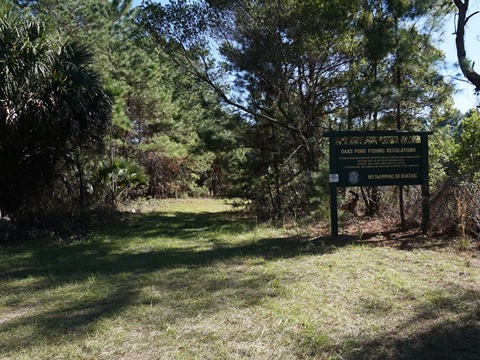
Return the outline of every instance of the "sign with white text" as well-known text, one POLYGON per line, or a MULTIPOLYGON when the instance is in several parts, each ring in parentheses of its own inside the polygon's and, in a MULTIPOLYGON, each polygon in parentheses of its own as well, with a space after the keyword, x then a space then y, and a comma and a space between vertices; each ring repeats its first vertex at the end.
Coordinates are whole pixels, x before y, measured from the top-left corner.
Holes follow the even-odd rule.
POLYGON ((338 186, 348 187, 349 186, 378 186, 401 185, 417 185, 422 184, 422 153, 421 144, 415 143, 411 144, 379 144, 357 145, 336 145, 334 155, 337 167, 338 179, 338 186))
POLYGON ((330 204, 332 236, 338 236, 337 188, 341 187, 366 186, 421 185, 422 197, 422 232, 427 235, 430 219, 429 200, 430 196, 429 191, 428 136, 433 133, 426 131, 327 131, 323 136, 329 138, 329 158, 330 172, 329 176, 330 190, 330 204), (359 138, 375 138, 379 141, 359 144, 359 138), (378 144, 386 139, 398 140, 389 144, 378 144), (420 137, 420 142, 410 142, 413 137, 420 137), (338 138, 348 139, 348 141, 337 142, 338 138))

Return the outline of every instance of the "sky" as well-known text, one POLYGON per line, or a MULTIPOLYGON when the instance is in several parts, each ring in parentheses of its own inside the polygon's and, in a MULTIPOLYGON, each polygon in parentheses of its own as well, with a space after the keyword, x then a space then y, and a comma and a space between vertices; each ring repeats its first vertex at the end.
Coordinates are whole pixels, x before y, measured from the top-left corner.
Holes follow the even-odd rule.
MULTIPOLYGON (((465 112, 476 106, 476 98, 474 94, 474 86, 465 82, 463 75, 460 71, 456 54, 455 39, 454 31, 455 27, 453 17, 445 21, 444 31, 440 48, 445 52, 446 56, 447 68, 444 74, 453 80, 456 90, 454 97, 456 107, 463 112, 465 112)), ((465 35, 467 56, 470 60, 477 63, 475 69, 478 73, 480 70, 480 13, 471 18, 468 22, 465 35)), ((470 4, 470 13, 480 11, 480 1, 475 1, 470 4)))
MULTIPOLYGON (((452 81, 456 89, 454 96, 455 106, 464 113, 476 106, 476 98, 474 94, 474 87, 465 81, 459 69, 456 55, 455 38, 454 32, 455 30, 453 16, 446 19, 442 33, 439 37, 439 47, 445 52, 446 58, 446 65, 443 74, 447 79, 452 81)), ((467 57, 473 61, 477 60, 478 64, 475 69, 480 72, 480 13, 470 19, 466 31, 466 43, 467 57)), ((470 5, 470 9, 469 14, 480 10, 480 1, 472 1, 470 5)), ((133 0, 133 7, 141 4, 142 0, 133 0)), ((169 0, 154 1, 164 4, 169 2, 169 0)))

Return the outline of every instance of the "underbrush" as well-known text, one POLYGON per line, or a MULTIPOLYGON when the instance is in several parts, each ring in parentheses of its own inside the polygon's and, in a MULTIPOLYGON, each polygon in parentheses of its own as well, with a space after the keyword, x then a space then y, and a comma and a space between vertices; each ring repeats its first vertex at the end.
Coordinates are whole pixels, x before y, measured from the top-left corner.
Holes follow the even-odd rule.
POLYGON ((86 210, 71 209, 67 211, 63 208, 51 208, 40 211, 37 209, 31 211, 26 209, 11 219, 8 217, 0 220, 0 244, 7 244, 12 245, 28 242, 51 241, 70 241, 83 239, 89 236, 94 230, 106 225, 115 219, 116 213, 110 207, 104 206, 96 206, 86 210))

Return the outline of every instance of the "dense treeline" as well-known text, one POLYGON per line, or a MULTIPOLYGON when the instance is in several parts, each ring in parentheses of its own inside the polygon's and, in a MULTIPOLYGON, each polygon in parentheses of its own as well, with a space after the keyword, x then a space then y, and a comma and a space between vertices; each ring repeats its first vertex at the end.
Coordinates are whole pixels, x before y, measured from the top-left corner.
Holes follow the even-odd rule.
MULTIPOLYGON (((432 36, 442 16, 449 11, 444 2, 430 0, 418 1, 303 1, 281 0, 268 2, 238 0, 178 2, 163 6, 149 1, 143 6, 139 22, 148 32, 154 41, 174 62, 187 69, 191 76, 215 91, 226 106, 241 114, 249 136, 239 137, 248 154, 241 168, 245 179, 256 179, 244 184, 244 195, 251 198, 258 209, 277 218, 302 217, 318 210, 325 213, 326 145, 321 136, 327 130, 421 130, 443 128, 445 124, 459 123, 459 115, 452 107, 452 86, 441 74, 441 67, 444 62, 443 53, 437 49, 432 36), (233 80, 227 89, 223 86, 225 77, 233 80)), ((361 188, 360 192, 367 215, 377 215, 385 197, 391 205, 391 194, 383 194, 379 188, 361 188)), ((437 161, 446 150, 435 140, 433 178, 437 181, 444 181, 446 163, 437 161)), ((404 198, 408 196, 400 186, 393 202, 400 205, 402 225, 406 226, 404 198)))
POLYGON ((148 37, 140 36, 141 30, 133 22, 139 11, 131 8, 131 1, 84 0, 46 0, 21 2, 16 6, 10 1, 2 1, 2 49, 9 50, 2 53, 2 95, 3 100, 0 151, 2 170, 0 208, 4 214, 17 217, 60 207, 71 213, 98 203, 105 203, 115 206, 117 201, 137 196, 150 196, 154 197, 220 195, 229 190, 223 175, 229 170, 225 154, 233 148, 236 124, 234 118, 222 109, 212 92, 198 85, 156 51, 148 37))
POLYGON ((92 55, 84 45, 75 40, 57 36, 49 31, 44 23, 33 17, 17 11, 7 3, 1 3, 0 8, 1 26, 1 78, 0 165, 1 169, 0 180, 0 197, 1 211, 14 212, 33 199, 38 200, 41 193, 49 192, 53 195, 54 191, 51 186, 62 178, 61 168, 68 169, 68 161, 84 149, 96 147, 104 135, 110 116, 110 102, 100 81, 99 75, 90 66, 93 60, 92 55))
MULTIPOLYGON (((0 1, 1 80, 2 101, 0 124, 0 210, 16 220, 34 218, 52 208, 68 215, 100 203, 115 207, 117 202, 133 197, 234 196, 249 200, 250 209, 261 216, 282 220, 324 216, 327 212, 327 144, 322 134, 328 130, 434 130, 431 153, 432 187, 445 190, 445 184, 464 182, 473 187, 479 179, 474 140, 478 133, 478 113, 474 110, 465 117, 452 107, 452 85, 442 76, 443 54, 436 46, 434 35, 440 20, 450 10, 442 0, 299 1, 295 0, 258 1, 236 0, 175 1, 165 6, 149 1, 134 9, 130 0, 64 0, 0 1)), ((358 188, 364 213, 371 216, 387 211, 387 206, 400 206, 402 226, 407 224, 405 203, 416 202, 414 189, 358 188)))

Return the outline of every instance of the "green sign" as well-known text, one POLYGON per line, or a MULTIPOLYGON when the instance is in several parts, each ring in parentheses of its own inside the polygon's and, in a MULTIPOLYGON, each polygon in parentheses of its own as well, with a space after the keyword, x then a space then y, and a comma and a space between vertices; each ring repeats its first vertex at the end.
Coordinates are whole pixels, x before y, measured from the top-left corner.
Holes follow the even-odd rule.
POLYGON ((431 132, 376 131, 375 131, 328 131, 323 136, 329 138, 330 162, 330 173, 329 177, 330 187, 330 204, 332 235, 338 237, 337 187, 363 186, 419 185, 422 187, 422 230, 425 235, 428 231, 430 219, 429 200, 428 147, 428 136, 431 132), (411 143, 402 141, 392 144, 337 144, 337 138, 359 138, 361 137, 387 137, 401 139, 416 137, 420 137, 420 143, 411 143))
POLYGON ((334 161, 335 161, 338 175, 338 186, 346 187, 351 186, 378 186, 401 185, 422 185, 422 151, 420 143, 412 144, 350 145, 339 145, 335 146, 334 161))

